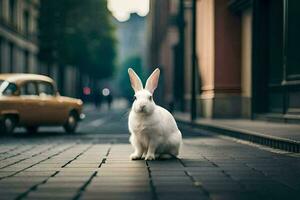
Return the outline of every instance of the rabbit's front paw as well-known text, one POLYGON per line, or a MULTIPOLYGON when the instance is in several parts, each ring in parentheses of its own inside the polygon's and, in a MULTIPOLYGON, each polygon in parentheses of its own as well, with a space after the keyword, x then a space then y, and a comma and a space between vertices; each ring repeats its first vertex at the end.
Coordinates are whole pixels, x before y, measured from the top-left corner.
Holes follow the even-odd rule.
POLYGON ((130 159, 133 160, 137 160, 141 159, 141 156, 140 156, 135 153, 134 153, 130 155, 130 159))
POLYGON ((152 155, 153 154, 148 155, 150 154, 146 155, 145 160, 151 161, 149 160, 155 160, 155 155, 154 154, 152 155))

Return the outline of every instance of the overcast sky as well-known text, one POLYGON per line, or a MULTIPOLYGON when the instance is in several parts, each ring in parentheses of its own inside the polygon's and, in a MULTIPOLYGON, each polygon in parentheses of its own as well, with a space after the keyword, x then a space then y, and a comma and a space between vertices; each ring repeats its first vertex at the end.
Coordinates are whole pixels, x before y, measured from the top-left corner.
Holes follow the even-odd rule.
POLYGON ((108 0, 108 8, 112 13, 115 18, 119 21, 123 22, 128 20, 130 16, 130 13, 136 13, 141 16, 145 16, 148 14, 149 10, 149 0, 108 0))

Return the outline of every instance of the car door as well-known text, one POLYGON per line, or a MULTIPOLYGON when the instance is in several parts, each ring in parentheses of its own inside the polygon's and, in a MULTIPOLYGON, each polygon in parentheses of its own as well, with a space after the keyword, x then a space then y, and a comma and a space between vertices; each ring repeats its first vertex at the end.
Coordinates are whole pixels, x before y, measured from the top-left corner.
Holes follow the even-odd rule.
POLYGON ((20 119, 22 119, 23 124, 27 126, 32 126, 39 125, 41 121, 40 118, 41 118, 40 113, 40 100, 38 94, 36 81, 28 81, 23 83, 22 83, 20 87, 20 92, 21 106, 19 107, 19 111, 20 119))
POLYGON ((64 115, 63 114, 65 108, 63 102, 59 101, 57 97, 57 94, 55 88, 52 83, 43 81, 39 81, 41 82, 38 82, 38 90, 40 98, 42 102, 41 109, 41 115, 43 115, 42 119, 42 123, 46 125, 58 125, 63 123, 65 119, 64 115))

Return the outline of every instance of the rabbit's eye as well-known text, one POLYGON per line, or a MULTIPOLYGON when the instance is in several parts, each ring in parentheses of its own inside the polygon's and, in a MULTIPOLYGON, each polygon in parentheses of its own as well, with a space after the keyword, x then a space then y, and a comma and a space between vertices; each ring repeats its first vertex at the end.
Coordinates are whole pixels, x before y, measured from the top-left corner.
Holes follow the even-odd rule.
POLYGON ((152 101, 152 96, 149 96, 149 100, 152 101))
POLYGON ((137 99, 136 96, 133 96, 133 101, 135 101, 137 99))

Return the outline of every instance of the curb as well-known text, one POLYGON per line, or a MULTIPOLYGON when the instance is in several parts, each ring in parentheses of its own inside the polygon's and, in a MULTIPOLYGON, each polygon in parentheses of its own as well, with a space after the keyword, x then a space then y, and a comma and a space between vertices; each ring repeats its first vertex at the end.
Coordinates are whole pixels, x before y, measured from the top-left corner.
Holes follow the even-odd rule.
POLYGON ((188 125, 192 125, 198 128, 214 132, 215 133, 224 135, 252 142, 258 144, 282 150, 295 153, 300 153, 300 142, 289 139, 281 138, 279 137, 266 135, 259 133, 251 131, 235 128, 225 126, 204 124, 190 122, 176 118, 176 121, 179 123, 188 125))

